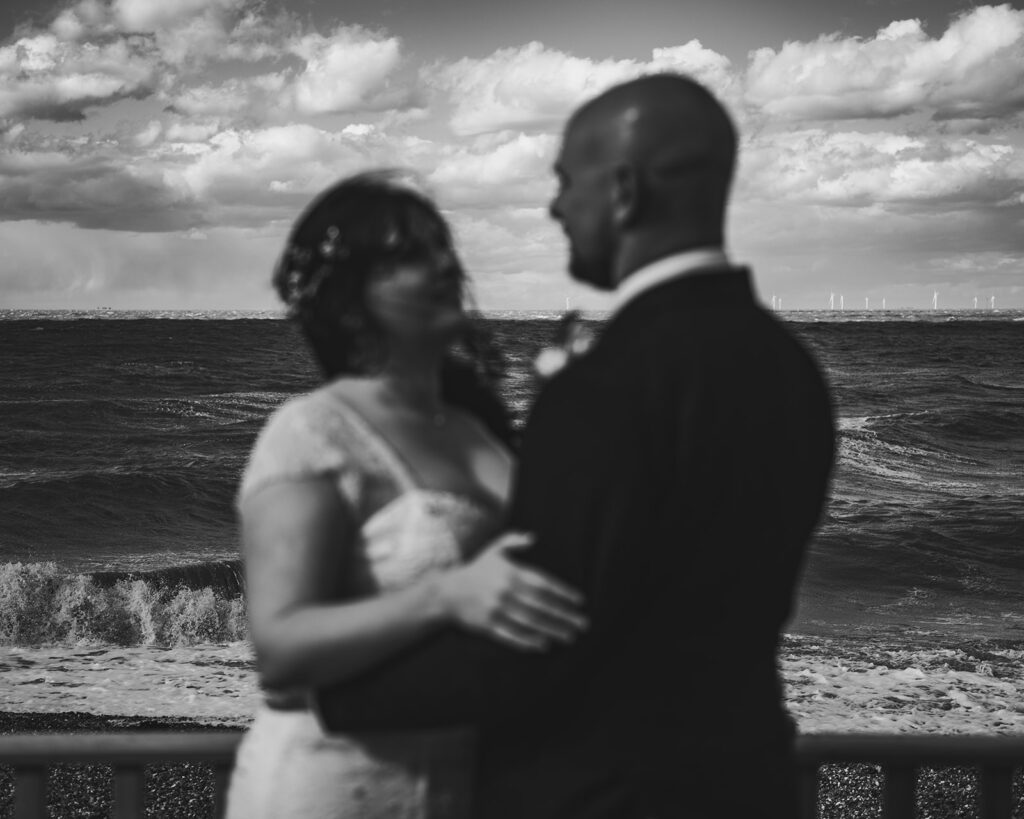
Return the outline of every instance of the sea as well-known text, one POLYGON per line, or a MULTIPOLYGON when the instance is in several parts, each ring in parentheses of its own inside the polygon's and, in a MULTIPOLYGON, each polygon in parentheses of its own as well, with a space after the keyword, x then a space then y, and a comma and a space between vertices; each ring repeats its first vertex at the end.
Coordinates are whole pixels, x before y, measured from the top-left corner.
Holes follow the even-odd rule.
MULTIPOLYGON (((0 711, 186 718, 209 724, 247 725, 260 696, 247 634, 233 496, 250 447, 265 417, 286 398, 318 386, 318 374, 295 328, 274 313, 0 311, 0 711)), ((784 638, 780 660, 789 707, 802 731, 911 731, 937 733, 1024 733, 1024 311, 889 312, 785 312, 778 315, 815 354, 832 385, 840 431, 839 455, 828 506, 809 551, 795 615, 784 638)), ((553 340, 559 313, 532 312, 482 315, 509 360, 504 397, 521 424, 539 387, 531 362, 553 340)), ((594 314, 585 318, 599 334, 605 319, 594 314)), ((680 650, 685 651, 685 631, 700 624, 680 623, 680 650)), ((714 678, 715 668, 694 669, 714 678)))

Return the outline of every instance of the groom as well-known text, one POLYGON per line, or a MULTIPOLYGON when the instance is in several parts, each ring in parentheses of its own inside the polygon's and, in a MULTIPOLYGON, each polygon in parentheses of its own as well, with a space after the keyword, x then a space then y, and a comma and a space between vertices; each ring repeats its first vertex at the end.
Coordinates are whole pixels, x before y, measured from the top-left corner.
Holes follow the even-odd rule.
POLYGON ((570 240, 572 277, 615 292, 616 308, 597 344, 555 376, 540 394, 526 428, 509 525, 537 536, 522 558, 584 591, 590 628, 575 644, 542 654, 519 652, 453 629, 357 680, 321 694, 326 724, 338 730, 417 728, 471 721, 482 725, 477 814, 485 819, 665 819, 669 817, 796 817, 797 811, 792 723, 785 712, 775 661, 780 630, 790 614, 804 551, 825 499, 835 440, 830 400, 817 365, 790 333, 754 301, 748 270, 732 266, 723 249, 723 225, 736 148, 734 127, 718 102, 702 86, 677 75, 653 75, 617 86, 582 107, 569 121, 555 168, 560 187, 550 209, 570 240))

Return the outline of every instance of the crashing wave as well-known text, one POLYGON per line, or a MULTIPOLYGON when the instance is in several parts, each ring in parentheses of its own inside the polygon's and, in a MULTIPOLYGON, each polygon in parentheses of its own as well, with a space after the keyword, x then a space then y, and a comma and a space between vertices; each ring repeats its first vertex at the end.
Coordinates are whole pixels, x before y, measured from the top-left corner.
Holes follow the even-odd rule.
POLYGON ((246 639, 245 609, 237 567, 228 562, 134 573, 65 574, 53 562, 0 564, 0 644, 25 646, 51 644, 72 645, 97 644, 173 646, 230 642, 246 639))

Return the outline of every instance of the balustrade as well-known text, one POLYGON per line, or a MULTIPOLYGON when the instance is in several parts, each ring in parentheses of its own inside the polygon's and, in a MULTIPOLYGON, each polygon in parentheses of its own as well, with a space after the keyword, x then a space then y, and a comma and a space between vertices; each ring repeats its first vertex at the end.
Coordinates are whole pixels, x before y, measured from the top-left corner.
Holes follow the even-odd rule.
MULTIPOLYGON (((145 815, 145 766, 177 762, 206 763, 213 767, 215 779, 214 817, 220 815, 230 767, 241 732, 120 732, 101 734, 76 733, 9 735, 0 737, 0 765, 14 768, 14 819, 38 819, 47 816, 47 780, 51 765, 77 763, 110 765, 114 768, 112 810, 113 819, 128 819, 145 815)), ((814 819, 818 816, 818 784, 821 765, 866 763, 880 765, 883 775, 883 816, 887 819, 913 819, 917 770, 921 767, 973 766, 979 770, 980 791, 978 807, 980 819, 1011 819, 1013 771, 1024 766, 1024 737, 1007 736, 832 734, 800 736, 797 746, 800 767, 804 817, 814 819)))

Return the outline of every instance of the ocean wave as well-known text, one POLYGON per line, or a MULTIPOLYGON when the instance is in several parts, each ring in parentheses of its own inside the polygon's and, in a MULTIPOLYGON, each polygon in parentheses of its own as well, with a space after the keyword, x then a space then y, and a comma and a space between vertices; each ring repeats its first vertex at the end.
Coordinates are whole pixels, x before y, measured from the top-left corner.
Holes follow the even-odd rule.
POLYGON ((914 509, 894 504, 883 495, 878 500, 834 500, 811 546, 800 586, 798 612, 802 623, 813 620, 835 624, 834 629, 858 622, 875 629, 884 624, 906 627, 928 624, 949 633, 999 635, 1024 633, 1020 591, 1024 582, 1024 557, 1017 546, 1024 535, 1024 526, 1009 506, 994 517, 985 502, 956 498, 938 508, 925 503, 914 509))
POLYGON ((0 469, 0 491, 26 487, 44 488, 48 485, 63 493, 73 489, 103 492, 105 490, 116 492, 123 502, 125 489, 124 482, 129 479, 134 489, 150 480, 162 488, 174 483, 202 483, 205 490, 225 480, 234 480, 219 473, 237 477, 244 463, 244 457, 234 457, 230 461, 223 455, 178 450, 160 454, 159 469, 155 468, 150 457, 140 463, 127 462, 104 465, 69 466, 64 468, 0 469), (189 476, 189 471, 200 471, 204 474, 189 476))
POLYGON ((150 471, 143 466, 112 467, 99 471, 58 470, 15 477, 6 474, 0 483, 0 497, 9 510, 7 520, 44 519, 57 508, 67 520, 105 519, 122 522, 151 515, 153 520, 176 519, 182 522, 220 520, 229 517, 241 465, 207 464, 198 459, 190 459, 193 468, 166 472, 150 471), (74 502, 85 498, 87 502, 74 502))
POLYGON ((172 646, 230 642, 246 639, 245 611, 236 564, 234 583, 228 582, 231 572, 230 564, 210 564, 204 568, 179 567, 155 572, 132 573, 66 574, 54 563, 0 563, 0 644, 25 646, 40 645, 149 645, 172 646), (203 575, 214 581, 214 585, 197 585, 203 575))
POLYGON ((150 396, 125 395, 104 397, 95 396, 72 398, 66 396, 17 398, 6 397, 0 401, 10 422, 28 420, 43 413, 48 417, 49 424, 58 423, 65 419, 80 424, 98 425, 131 421, 134 425, 145 424, 155 416, 208 420, 224 423, 259 421, 294 393, 275 391, 247 392, 213 392, 184 395, 150 396))
POLYGON ((1024 410, 1014 404, 989 401, 985 407, 971 406, 846 416, 839 419, 839 473, 844 476, 840 483, 846 492, 862 493, 866 498, 894 488, 917 495, 933 492, 980 496, 1007 496, 1015 493, 1024 456, 1024 410))
POLYGON ((838 418, 838 427, 841 432, 847 432, 873 430, 877 425, 896 420, 924 416, 931 414, 930 409, 911 412, 898 412, 859 416, 847 416, 838 418))
POLYGON ((210 586, 221 597, 233 597, 240 596, 244 589, 244 580, 241 560, 233 560, 213 561, 164 567, 156 569, 116 571, 96 571, 88 574, 92 582, 102 587, 109 588, 121 582, 132 582, 140 580, 156 589, 177 591, 181 589, 201 590, 210 586))
POLYGON ((125 362, 109 365, 116 372, 136 376, 154 376, 175 375, 181 373, 189 374, 200 372, 205 369, 199 362, 188 360, 178 360, 180 361, 150 362, 125 362))
POLYGON ((909 436, 902 442, 887 439, 880 435, 876 418, 851 419, 840 427, 839 454, 839 471, 863 476, 855 483, 856 491, 868 495, 896 483, 902 488, 980 492, 985 490, 989 476, 985 467, 976 460, 957 453, 919 444, 909 436))
POLYGON ((946 440, 953 444, 963 444, 973 441, 990 442, 998 442, 1005 445, 1014 439, 1024 437, 1024 410, 1015 402, 1002 406, 990 406, 982 410, 970 410, 957 413, 940 420, 935 429, 944 435, 946 440))
POLYGON ((995 383, 990 380, 985 380, 974 377, 961 375, 957 377, 957 381, 962 384, 972 387, 978 387, 987 390, 1017 392, 1024 391, 1024 384, 1018 383, 1011 384, 1003 383, 995 383))
POLYGON ((32 321, 119 320, 162 319, 171 320, 210 320, 214 321, 268 319, 281 320, 285 318, 281 310, 136 310, 102 307, 87 309, 0 309, 0 321, 32 321))
POLYGON ((140 399, 140 403, 145 407, 181 418, 185 418, 218 424, 230 424, 261 421, 291 394, 285 393, 215 393, 182 397, 156 398, 140 399))
POLYGON ((844 417, 839 419, 839 430, 852 432, 870 430, 896 443, 926 444, 933 448, 954 447, 976 441, 1005 441, 1024 427, 1024 410, 1016 400, 990 401, 983 406, 951 407, 844 417))

